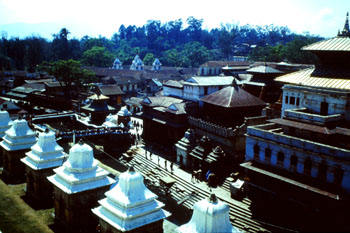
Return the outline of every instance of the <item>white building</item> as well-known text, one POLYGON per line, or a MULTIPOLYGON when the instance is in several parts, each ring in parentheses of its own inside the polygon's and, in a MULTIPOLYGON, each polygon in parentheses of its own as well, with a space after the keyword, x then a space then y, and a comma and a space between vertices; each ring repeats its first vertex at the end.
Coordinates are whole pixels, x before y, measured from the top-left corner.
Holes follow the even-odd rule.
POLYGON ((163 210, 164 204, 156 200, 157 195, 151 192, 144 184, 142 175, 136 171, 131 167, 129 170, 121 174, 117 185, 104 194, 107 197, 99 201, 100 206, 91 210, 92 212, 100 218, 101 232, 126 232, 138 229, 140 230, 136 232, 160 232, 160 227, 162 230, 162 224, 163 220, 170 215, 167 211, 163 210), (142 231, 142 227, 148 227, 142 231), (110 229, 115 229, 118 231, 113 231, 110 229))
POLYGON ((113 63, 112 69, 116 69, 119 70, 123 69, 122 62, 117 58, 116 58, 113 63))

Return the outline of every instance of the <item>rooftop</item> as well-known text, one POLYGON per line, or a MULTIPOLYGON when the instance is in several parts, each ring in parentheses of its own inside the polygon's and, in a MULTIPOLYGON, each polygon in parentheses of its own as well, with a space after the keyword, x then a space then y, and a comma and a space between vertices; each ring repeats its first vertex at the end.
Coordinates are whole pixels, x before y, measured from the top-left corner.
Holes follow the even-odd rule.
POLYGON ((264 106, 265 102, 258 98, 254 96, 237 86, 236 87, 230 86, 229 86, 211 94, 203 97, 201 99, 203 102, 227 108, 243 107, 260 106, 264 106))

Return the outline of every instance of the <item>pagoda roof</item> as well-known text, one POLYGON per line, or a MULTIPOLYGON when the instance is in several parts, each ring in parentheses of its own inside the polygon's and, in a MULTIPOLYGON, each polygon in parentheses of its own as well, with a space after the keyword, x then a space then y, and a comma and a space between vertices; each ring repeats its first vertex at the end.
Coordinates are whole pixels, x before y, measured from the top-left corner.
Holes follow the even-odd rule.
POLYGON ((328 72, 323 75, 318 73, 316 77, 314 74, 315 68, 309 68, 281 76, 275 78, 275 81, 304 86, 335 89, 347 90, 348 92, 350 89, 350 73, 346 74, 348 75, 346 78, 345 74, 334 72, 328 72))
POLYGON ((260 106, 265 105, 265 102, 251 94, 242 89, 237 86, 236 87, 230 86, 229 86, 211 94, 201 98, 201 101, 211 104, 227 108, 243 107, 256 106, 260 106))
POLYGON ((321 41, 302 47, 302 50, 309 51, 337 51, 350 52, 350 37, 343 37, 339 36, 330 39, 321 41))

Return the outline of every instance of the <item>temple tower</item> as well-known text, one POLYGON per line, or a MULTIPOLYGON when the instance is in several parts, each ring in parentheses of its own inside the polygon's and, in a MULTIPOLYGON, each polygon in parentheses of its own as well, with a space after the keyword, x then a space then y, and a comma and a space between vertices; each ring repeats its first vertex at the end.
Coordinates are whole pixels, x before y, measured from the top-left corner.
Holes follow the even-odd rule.
POLYGON ((116 69, 119 70, 123 69, 122 62, 117 58, 116 58, 113 63, 112 69, 116 69))
POLYGON ((24 182, 25 178, 25 165, 19 160, 25 156, 25 154, 36 141, 35 132, 29 128, 27 121, 23 119, 14 120, 12 125, 5 133, 3 140, 0 144, 2 150, 3 162, 3 171, 2 175, 5 180, 10 183, 20 183, 24 182))
POLYGON ((152 64, 152 70, 157 70, 155 71, 161 70, 161 67, 162 65, 158 58, 156 58, 152 64))
POLYGON ((54 132, 46 130, 48 131, 39 134, 39 137, 37 143, 31 147, 31 151, 27 152, 25 157, 20 160, 26 165, 25 169, 26 173, 26 184, 27 182, 26 194, 33 202, 39 206, 44 207, 50 207, 53 203, 53 197, 52 199, 53 189, 52 184, 46 178, 54 174, 53 168, 58 167, 62 165, 67 156, 64 152, 62 147, 58 145, 56 141, 54 132))
POLYGON ((99 201, 100 206, 91 210, 92 212, 99 217, 99 220, 101 229, 101 233, 114 233, 127 232, 134 233, 138 232, 147 233, 158 233, 163 232, 163 220, 171 214, 162 209, 164 204, 156 200, 157 196, 148 189, 144 184, 142 175, 135 171, 132 167, 128 170, 120 175, 118 184, 112 189, 104 194, 107 197, 99 201))
POLYGON ((130 70, 142 70, 144 69, 144 65, 142 61, 139 56, 140 55, 136 55, 134 58, 130 67, 130 70))
POLYGON ((107 176, 108 172, 98 166, 98 161, 94 159, 93 150, 90 146, 80 141, 79 143, 74 145, 70 150, 68 159, 61 167, 54 169, 55 175, 48 177, 49 181, 54 184, 54 197, 55 219, 55 223, 70 232, 95 232, 98 223, 97 220, 91 212, 91 208, 97 205, 97 201, 102 198, 104 193, 109 189, 111 184, 115 182, 115 180, 107 176))
POLYGON ((231 225, 229 218, 229 206, 226 204, 218 200, 215 194, 211 194, 208 199, 204 199, 194 204, 193 209, 193 214, 191 220, 187 223, 176 229, 180 233, 220 233, 224 232, 227 233, 242 232, 237 229, 231 225))

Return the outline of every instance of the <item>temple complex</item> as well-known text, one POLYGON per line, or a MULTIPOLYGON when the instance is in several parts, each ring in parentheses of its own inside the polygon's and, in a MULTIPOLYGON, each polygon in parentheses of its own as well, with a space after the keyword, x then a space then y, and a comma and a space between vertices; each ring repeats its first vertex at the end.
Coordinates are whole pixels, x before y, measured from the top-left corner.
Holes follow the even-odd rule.
POLYGON ((24 164, 19 160, 24 157, 26 152, 30 150, 30 148, 36 141, 35 132, 29 128, 27 121, 23 119, 18 119, 13 121, 11 128, 6 131, 3 140, 0 144, 2 152, 3 160, 3 170, 2 175, 4 179, 11 183, 19 183, 24 181, 25 177, 25 168, 24 164))
POLYGON ((52 195, 53 189, 52 185, 46 178, 54 174, 53 168, 58 167, 62 165, 67 156, 64 152, 62 147, 58 145, 56 141, 54 132, 46 130, 48 131, 39 134, 38 140, 36 144, 31 147, 31 151, 27 152, 25 157, 20 160, 26 165, 26 184, 27 182, 26 194, 33 202, 38 204, 41 206, 51 206, 53 203, 52 195))
POLYGON ((193 212, 191 220, 187 223, 176 229, 180 233, 231 233, 242 232, 231 225, 229 217, 229 206, 226 204, 218 200, 215 194, 211 194, 208 199, 204 199, 194 204, 193 208, 193 212))
POLYGON ((54 186, 54 197, 55 219, 55 224, 56 224, 71 232, 94 232, 97 225, 97 221, 90 209, 96 206, 98 200, 102 198, 104 193, 108 190, 115 180, 107 176, 108 172, 98 166, 98 162, 93 155, 93 149, 88 145, 80 141, 79 143, 74 145, 69 151, 69 155, 68 159, 61 167, 54 169, 55 174, 47 178, 54 186))
MULTIPOLYGON (((348 64, 350 57, 350 35, 347 17, 343 31, 336 37, 303 47, 302 50, 309 51, 318 56, 320 63, 313 67, 278 77, 274 80, 284 83, 283 92, 282 114, 281 118, 271 119, 265 124, 248 127, 246 143, 246 163, 240 164, 245 169, 251 190, 267 192, 286 200, 292 201, 300 206, 335 213, 341 213, 341 205, 348 200, 350 191, 350 165, 349 161, 350 153, 349 141, 350 129, 350 113, 349 109, 350 103, 350 68, 348 64)), ((338 217, 337 221, 341 221, 338 217)))
POLYGON ((164 210, 163 211, 164 204, 156 200, 157 195, 151 192, 144 184, 142 175, 134 170, 132 166, 128 170, 120 175, 118 183, 114 188, 105 193, 106 198, 99 201, 100 206, 91 210, 92 212, 99 217, 99 220, 101 229, 101 233, 117 233, 124 232, 137 233, 135 232, 144 233, 163 233, 163 220, 171 214, 164 210))

